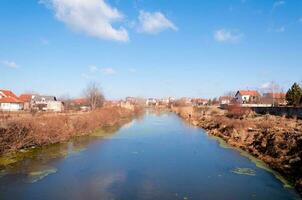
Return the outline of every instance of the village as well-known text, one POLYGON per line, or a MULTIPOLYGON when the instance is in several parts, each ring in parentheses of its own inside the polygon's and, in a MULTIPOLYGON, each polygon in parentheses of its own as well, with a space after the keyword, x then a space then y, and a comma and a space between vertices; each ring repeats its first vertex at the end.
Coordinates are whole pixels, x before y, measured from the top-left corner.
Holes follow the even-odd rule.
MULTIPOLYGON (((239 90, 235 92, 230 92, 226 95, 211 99, 201 98, 195 98, 183 97, 178 99, 174 97, 162 98, 151 98, 131 97, 127 97, 123 100, 104 100, 101 106, 108 107, 117 106, 129 109, 134 109, 134 106, 161 108, 171 108, 171 106, 191 106, 195 107, 206 106, 216 106, 225 109, 231 105, 240 105, 241 107, 262 108, 293 106, 293 103, 288 102, 287 94, 283 92, 268 92, 262 93, 256 90, 239 90)), ((76 111, 87 111, 92 109, 89 100, 84 97, 80 98, 68 99, 59 98, 55 96, 35 94, 24 94, 16 95, 13 91, 5 89, 0 89, 0 111, 7 112, 21 111, 28 112, 65 112, 73 110, 76 111)), ((296 84, 299 88, 301 91, 301 88, 296 84)))

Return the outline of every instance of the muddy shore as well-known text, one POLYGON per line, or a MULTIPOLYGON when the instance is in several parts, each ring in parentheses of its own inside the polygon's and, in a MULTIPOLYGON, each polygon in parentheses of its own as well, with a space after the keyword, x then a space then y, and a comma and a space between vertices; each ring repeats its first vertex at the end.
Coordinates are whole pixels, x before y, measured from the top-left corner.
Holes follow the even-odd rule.
POLYGON ((172 110, 185 120, 192 124, 200 127, 206 130, 209 134, 223 139, 224 141, 233 146, 241 149, 247 152, 266 163, 267 165, 281 174, 291 182, 300 194, 302 194, 302 120, 290 119, 283 117, 267 115, 258 115, 253 112, 239 118, 235 118, 227 113, 229 111, 224 111, 214 107, 197 108, 187 107, 174 107, 172 110))

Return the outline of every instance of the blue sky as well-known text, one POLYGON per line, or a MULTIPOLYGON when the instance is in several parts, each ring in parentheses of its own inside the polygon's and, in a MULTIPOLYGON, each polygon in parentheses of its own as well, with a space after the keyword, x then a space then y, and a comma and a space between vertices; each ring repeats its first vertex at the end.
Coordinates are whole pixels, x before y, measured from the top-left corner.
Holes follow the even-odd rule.
POLYGON ((285 90, 295 81, 302 81, 302 0, 223 0, 211 0, 207 1, 193 0, 182 1, 160 0, 28 0, 0 0, 0 88, 10 89, 18 93, 33 91, 45 94, 80 96, 87 83, 95 81, 101 84, 106 97, 115 99, 127 96, 162 97, 173 96, 210 97, 219 96, 227 91, 241 89, 264 89, 270 81, 276 82, 285 90))

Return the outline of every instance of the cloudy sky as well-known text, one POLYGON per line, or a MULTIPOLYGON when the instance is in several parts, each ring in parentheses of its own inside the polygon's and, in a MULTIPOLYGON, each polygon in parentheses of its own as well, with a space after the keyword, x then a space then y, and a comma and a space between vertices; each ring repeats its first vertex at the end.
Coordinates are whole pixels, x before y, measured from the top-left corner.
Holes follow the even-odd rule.
POLYGON ((11 89, 18 94, 28 91, 33 91, 45 94, 80 96, 86 84, 93 81, 100 83, 107 98, 121 98, 129 95, 151 97, 170 96, 215 97, 229 90, 260 88, 267 87, 272 80, 287 89, 294 81, 302 81, 302 0, 211 0, 207 1, 193 0, 180 1, 162 0, 21 0, 0 0, 0 88, 11 89))

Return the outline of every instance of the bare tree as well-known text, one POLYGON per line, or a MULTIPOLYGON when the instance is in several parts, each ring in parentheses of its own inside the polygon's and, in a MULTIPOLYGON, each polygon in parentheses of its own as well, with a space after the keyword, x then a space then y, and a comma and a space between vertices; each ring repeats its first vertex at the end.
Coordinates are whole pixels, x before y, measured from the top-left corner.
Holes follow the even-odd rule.
POLYGON ((89 83, 84 91, 84 96, 85 96, 87 100, 89 105, 90 105, 91 109, 95 109, 103 106, 105 99, 101 89, 99 85, 95 82, 90 82, 92 83, 89 83))

